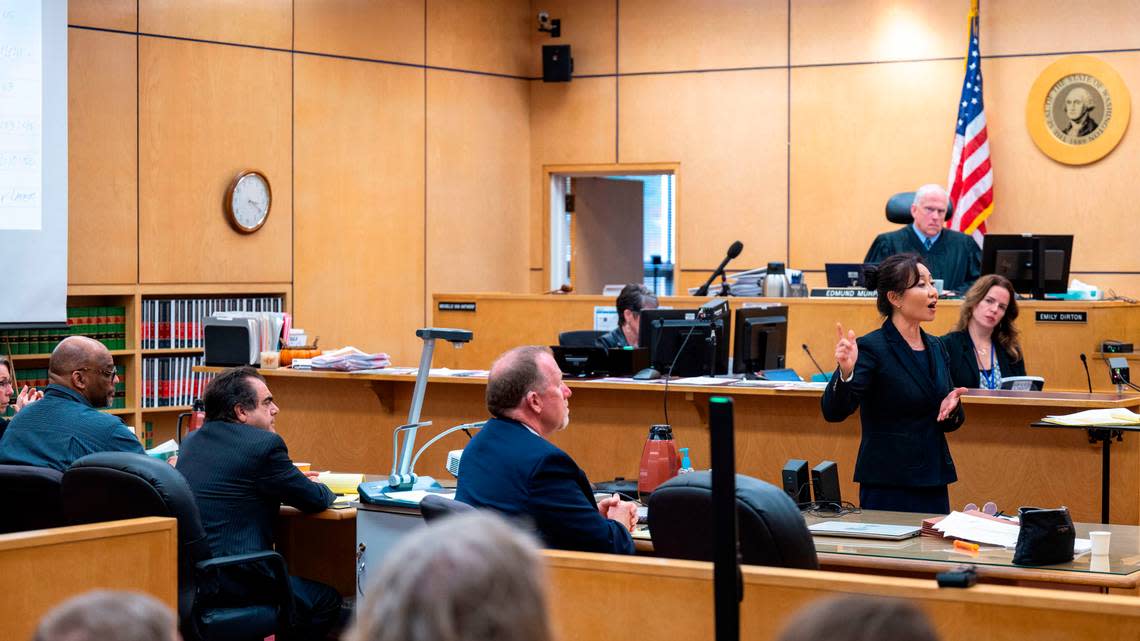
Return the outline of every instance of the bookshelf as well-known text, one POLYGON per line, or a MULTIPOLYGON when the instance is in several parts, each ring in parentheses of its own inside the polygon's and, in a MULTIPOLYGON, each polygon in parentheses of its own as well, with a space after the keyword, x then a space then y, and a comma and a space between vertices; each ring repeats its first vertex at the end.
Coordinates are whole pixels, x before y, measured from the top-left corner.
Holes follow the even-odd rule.
MULTIPOLYGON (((143 364, 155 359, 176 359, 202 355, 202 347, 144 347, 143 310, 150 300, 195 300, 280 297, 283 311, 291 311, 291 283, 259 283, 254 284, 146 285, 69 286, 68 310, 113 308, 121 313, 113 323, 83 323, 82 326, 117 325, 115 330, 103 334, 118 333, 117 337, 106 336, 105 344, 116 347, 110 350, 119 369, 122 389, 117 406, 102 411, 121 417, 124 423, 130 426, 145 444, 148 438, 156 445, 175 436, 178 414, 191 410, 188 404, 148 407, 144 406, 143 364)), ((45 380, 51 346, 62 336, 19 336, 23 344, 17 348, 16 341, 0 336, 0 350, 11 355, 19 383, 45 380)), ((84 333, 77 324, 75 333, 84 333)), ((91 318, 103 319, 105 315, 91 318)))

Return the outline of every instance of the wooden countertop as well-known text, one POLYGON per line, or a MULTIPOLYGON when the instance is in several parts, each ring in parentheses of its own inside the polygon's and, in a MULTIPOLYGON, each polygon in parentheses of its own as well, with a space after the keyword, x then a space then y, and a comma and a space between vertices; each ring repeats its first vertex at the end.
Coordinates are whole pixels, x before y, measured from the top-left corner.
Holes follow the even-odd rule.
MULTIPOLYGON (((1140 408, 1140 394, 1093 393, 1066 391, 1046 391, 1038 392, 971 389, 961 400, 968 405, 1038 406, 1081 409, 1098 408, 1140 408)), ((821 389, 787 389, 726 385, 687 385, 670 383, 667 391, 671 394, 698 394, 744 396, 777 396, 795 398, 818 398, 823 394, 821 389)), ((327 380, 348 380, 362 382, 414 383, 416 376, 412 374, 380 373, 376 372, 361 373, 280 369, 258 370, 266 378, 303 378, 327 380)), ((666 393, 666 388, 663 382, 633 382, 590 379, 567 379, 566 383, 572 389, 628 390, 632 391, 666 393)), ((485 385, 486 379, 481 376, 431 376, 428 381, 433 384, 485 385)), ((193 371, 217 373, 227 369, 219 367, 195 367, 193 371)))

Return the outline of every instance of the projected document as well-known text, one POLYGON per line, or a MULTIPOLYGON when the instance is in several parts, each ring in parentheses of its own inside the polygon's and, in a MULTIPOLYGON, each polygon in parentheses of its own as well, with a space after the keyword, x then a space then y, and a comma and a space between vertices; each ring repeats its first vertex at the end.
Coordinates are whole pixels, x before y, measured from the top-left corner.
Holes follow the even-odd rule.
POLYGON ((42 145, 43 95, 42 19, 40 3, 26 0, 0 0, 0 230, 40 230, 42 226, 43 149, 42 145))

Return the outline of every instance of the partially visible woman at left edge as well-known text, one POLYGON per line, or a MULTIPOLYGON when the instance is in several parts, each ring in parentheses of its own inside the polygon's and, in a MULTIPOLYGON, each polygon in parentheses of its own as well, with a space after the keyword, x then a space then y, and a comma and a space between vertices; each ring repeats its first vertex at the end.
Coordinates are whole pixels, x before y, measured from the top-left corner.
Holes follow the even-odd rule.
MULTIPOLYGON (((0 413, 6 410, 15 391, 13 375, 14 369, 10 360, 5 357, 0 357, 0 413)), ((30 403, 42 398, 42 392, 25 385, 16 397, 15 408, 17 412, 30 403)), ((9 420, 5 418, 0 418, 0 439, 8 426, 9 420)))

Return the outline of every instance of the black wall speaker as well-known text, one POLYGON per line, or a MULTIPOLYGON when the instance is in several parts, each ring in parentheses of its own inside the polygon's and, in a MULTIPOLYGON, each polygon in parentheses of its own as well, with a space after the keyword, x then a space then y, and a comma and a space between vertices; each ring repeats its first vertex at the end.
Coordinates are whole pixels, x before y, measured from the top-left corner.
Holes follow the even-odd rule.
POLYGON ((785 492, 798 504, 810 503, 811 499, 811 488, 808 470, 808 461, 799 459, 789 459, 782 471, 782 481, 785 492))
POLYGON ((573 68, 570 45, 544 45, 542 49, 543 59, 543 82, 567 82, 571 80, 573 68))
POLYGON ((823 461, 812 469, 812 484, 814 492, 814 501, 818 504, 833 504, 837 510, 841 501, 841 497, 837 466, 833 461, 823 461))

